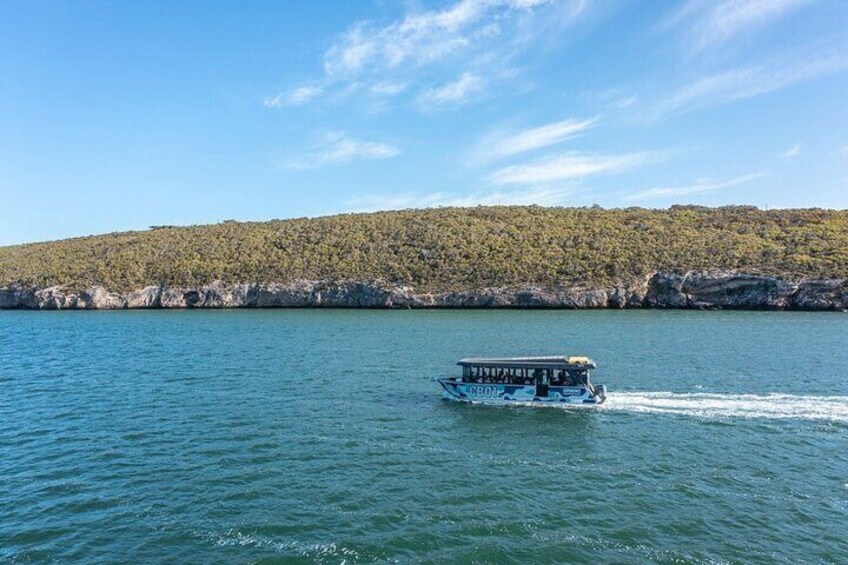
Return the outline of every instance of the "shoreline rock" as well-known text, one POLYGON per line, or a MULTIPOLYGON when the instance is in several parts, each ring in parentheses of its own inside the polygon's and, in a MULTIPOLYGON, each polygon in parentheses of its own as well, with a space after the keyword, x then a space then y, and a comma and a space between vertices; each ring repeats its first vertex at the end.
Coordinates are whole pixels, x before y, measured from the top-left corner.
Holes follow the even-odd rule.
POLYGON ((376 308, 381 309, 436 308, 485 309, 491 308, 540 309, 631 309, 635 308, 835 311, 848 311, 848 279, 790 280, 731 271, 691 271, 684 273, 655 272, 629 284, 597 289, 576 287, 550 288, 534 285, 488 288, 438 293, 416 292, 413 287, 376 281, 320 281, 300 280, 287 283, 250 283, 227 285, 217 282, 195 288, 152 286, 120 294, 98 286, 79 292, 70 292, 62 285, 45 288, 0 288, 0 309, 71 310, 234 308, 376 308))

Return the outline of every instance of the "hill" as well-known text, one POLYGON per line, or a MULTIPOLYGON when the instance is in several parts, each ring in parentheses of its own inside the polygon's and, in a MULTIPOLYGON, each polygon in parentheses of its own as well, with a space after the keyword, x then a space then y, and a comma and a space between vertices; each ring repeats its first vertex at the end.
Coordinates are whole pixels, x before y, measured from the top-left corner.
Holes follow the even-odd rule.
POLYGON ((493 207, 424 209, 244 223, 232 221, 192 227, 155 227, 149 230, 92 236, 50 242, 0 247, 0 287, 46 287, 61 285, 77 290, 99 285, 118 293, 153 285, 192 287, 218 281, 228 284, 247 282, 282 283, 297 280, 381 280, 435 292, 516 285, 600 287, 634 279, 655 271, 732 270, 789 278, 848 278, 848 211, 813 209, 762 210, 743 206, 715 208, 676 206, 666 210, 497 206, 493 207))

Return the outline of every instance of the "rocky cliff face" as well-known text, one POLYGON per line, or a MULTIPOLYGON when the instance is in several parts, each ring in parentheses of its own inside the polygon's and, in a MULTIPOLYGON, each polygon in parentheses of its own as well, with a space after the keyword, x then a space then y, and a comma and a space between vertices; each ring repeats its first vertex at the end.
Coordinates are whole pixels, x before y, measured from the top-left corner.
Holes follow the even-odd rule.
POLYGON ((848 279, 787 281, 771 277, 725 271, 693 272, 683 274, 657 272, 631 284, 600 289, 566 288, 544 288, 530 285, 516 288, 490 288, 444 293, 418 293, 412 287, 376 282, 346 281, 297 281, 285 284, 262 284, 258 283, 227 285, 213 283, 197 288, 183 288, 152 286, 121 294, 97 286, 81 292, 71 292, 60 286, 26 289, 0 288, 0 309, 135 309, 324 307, 335 308, 518 308, 555 309, 645 308, 848 311, 848 279))

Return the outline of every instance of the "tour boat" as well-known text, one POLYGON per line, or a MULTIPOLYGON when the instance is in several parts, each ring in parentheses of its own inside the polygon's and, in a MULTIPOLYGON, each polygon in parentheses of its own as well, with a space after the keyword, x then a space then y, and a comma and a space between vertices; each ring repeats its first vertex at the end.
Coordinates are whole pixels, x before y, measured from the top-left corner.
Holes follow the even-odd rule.
POLYGON ((462 369, 462 376, 438 379, 446 399, 475 403, 531 403, 594 405, 602 404, 606 398, 606 386, 591 384, 589 371, 597 367, 589 357, 569 356, 549 356, 544 357, 488 358, 469 358, 460 360, 458 364, 462 369))

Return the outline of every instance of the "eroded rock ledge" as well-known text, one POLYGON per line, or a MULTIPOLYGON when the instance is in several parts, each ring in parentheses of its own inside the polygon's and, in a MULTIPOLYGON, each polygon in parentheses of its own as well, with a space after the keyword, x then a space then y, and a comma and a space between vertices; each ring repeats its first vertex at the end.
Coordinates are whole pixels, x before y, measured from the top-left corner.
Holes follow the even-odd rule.
POLYGON ((691 272, 683 273, 656 272, 630 284, 597 289, 579 288, 545 288, 533 285, 436 293, 416 292, 414 288, 377 281, 315 281, 301 280, 283 284, 267 284, 255 283, 228 285, 216 282, 197 288, 152 286, 126 293, 111 292, 103 287, 94 287, 81 292, 71 292, 61 285, 45 288, 0 288, 0 309, 170 309, 193 308, 293 308, 316 307, 339 308, 524 308, 547 309, 653 308, 848 311, 848 279, 807 280, 791 281, 764 276, 727 271, 691 272))

